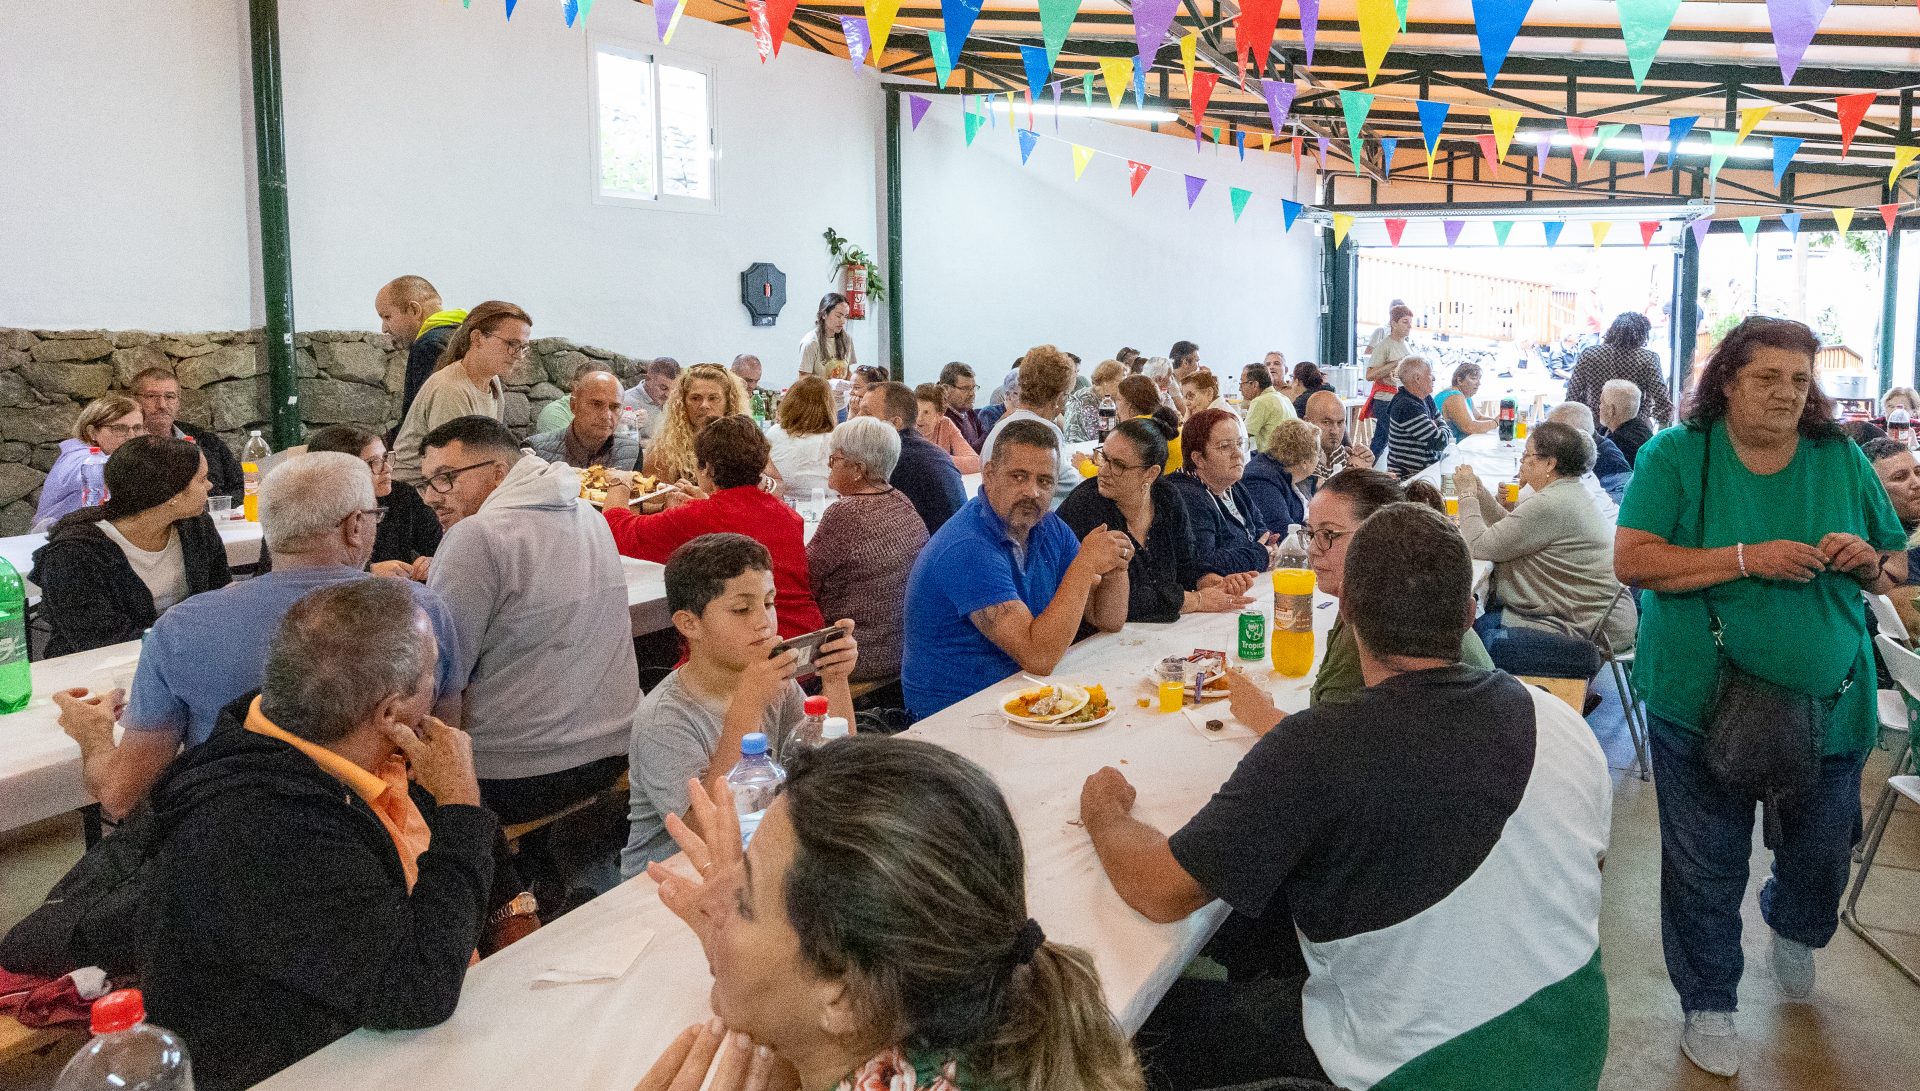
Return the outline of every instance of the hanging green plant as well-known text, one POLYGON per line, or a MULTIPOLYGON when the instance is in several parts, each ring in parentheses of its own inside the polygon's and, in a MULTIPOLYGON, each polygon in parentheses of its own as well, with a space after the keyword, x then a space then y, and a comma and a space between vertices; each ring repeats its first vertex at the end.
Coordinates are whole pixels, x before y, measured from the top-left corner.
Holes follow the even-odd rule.
POLYGON ((856 245, 829 227, 822 235, 826 241, 835 271, 847 265, 860 266, 866 273, 868 294, 876 301, 885 301, 886 286, 879 267, 863 248, 856 245))

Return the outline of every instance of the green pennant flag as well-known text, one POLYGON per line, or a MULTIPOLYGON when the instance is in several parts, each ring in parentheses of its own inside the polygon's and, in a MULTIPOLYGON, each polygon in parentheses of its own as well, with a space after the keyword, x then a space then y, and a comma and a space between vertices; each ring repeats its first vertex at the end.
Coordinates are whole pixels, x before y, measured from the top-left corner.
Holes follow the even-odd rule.
POLYGON ((1624 129, 1624 124, 1613 123, 1599 126, 1597 133, 1597 143, 1589 154, 1590 159, 1597 163, 1602 152, 1607 147, 1608 143, 1624 129))
POLYGON ((1396 0, 1396 12, 1400 31, 1405 32, 1407 28, 1408 11, 1410 0, 1396 0))
POLYGON ((1049 68, 1055 65, 1081 4, 1081 0, 1039 0, 1038 11, 1049 68))
POLYGON ((942 31, 928 30, 926 34, 930 53, 935 64, 938 86, 942 89, 947 88, 952 66, 952 59, 948 52, 946 34, 942 31))
POLYGON ((1745 216, 1736 218, 1750 247, 1755 244, 1757 230, 1760 222, 1760 216, 1745 216))
POLYGON ((1362 153, 1362 129, 1374 99, 1371 93, 1342 90, 1338 92, 1347 128, 1353 167, 1355 174, 1361 173, 1362 153))
POLYGON ((1618 0, 1617 11, 1636 90, 1641 88, 1656 54, 1668 31, 1682 0, 1618 0))
POLYGON ((1235 223, 1239 220, 1252 194, 1251 190, 1235 187, 1230 187, 1230 203, 1235 223))
POLYGON ((1093 84, 1095 73, 1090 71, 1081 76, 1083 98, 1086 106, 1090 109, 1093 105, 1093 84))
POLYGON ((969 111, 965 115, 965 138, 968 146, 972 144, 984 119, 981 115, 969 111))
POLYGON ((1512 221, 1495 221, 1493 227, 1499 245, 1504 246, 1507 242, 1510 231, 1514 225, 1512 221))
POLYGON ((1710 179, 1716 179, 1738 141, 1738 135, 1735 131, 1713 130, 1708 133, 1712 144, 1708 173, 1710 179))

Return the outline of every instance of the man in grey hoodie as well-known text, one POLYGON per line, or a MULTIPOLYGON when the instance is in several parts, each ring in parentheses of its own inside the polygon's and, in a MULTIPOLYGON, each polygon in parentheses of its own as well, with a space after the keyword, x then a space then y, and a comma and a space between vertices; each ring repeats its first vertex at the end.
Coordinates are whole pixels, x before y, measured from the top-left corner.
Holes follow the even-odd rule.
POLYGON ((506 825, 529 821, 609 788, 623 772, 632 719, 640 694, 621 559, 604 518, 579 499, 578 470, 523 454, 510 432, 490 417, 468 415, 436 427, 421 441, 423 497, 446 531, 427 583, 447 601, 459 633, 460 677, 464 679, 463 725, 470 734, 482 801, 506 825))

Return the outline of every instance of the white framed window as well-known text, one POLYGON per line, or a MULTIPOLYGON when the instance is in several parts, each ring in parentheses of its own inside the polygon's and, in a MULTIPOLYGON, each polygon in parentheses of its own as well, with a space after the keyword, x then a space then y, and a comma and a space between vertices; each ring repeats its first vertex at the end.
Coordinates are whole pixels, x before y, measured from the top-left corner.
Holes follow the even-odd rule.
POLYGON ((598 202, 688 211, 716 212, 718 143, 715 119, 715 75, 710 65, 608 40, 593 40, 591 69, 593 198, 598 202))

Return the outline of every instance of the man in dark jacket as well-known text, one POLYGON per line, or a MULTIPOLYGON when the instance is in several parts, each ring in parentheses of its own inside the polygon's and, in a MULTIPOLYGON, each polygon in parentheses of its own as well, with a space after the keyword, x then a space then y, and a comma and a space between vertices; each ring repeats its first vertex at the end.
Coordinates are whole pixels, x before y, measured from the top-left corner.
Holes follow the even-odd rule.
POLYGON ((921 435, 915 427, 918 409, 913 389, 900 382, 886 382, 872 387, 867 391, 863 405, 856 408, 865 414, 889 422, 899 432, 901 447, 899 458, 888 482, 908 498, 931 533, 938 531, 967 501, 962 477, 947 452, 921 435))
POLYGON ((153 791, 154 815, 172 831, 159 850, 142 983, 150 1015, 186 1040, 201 1091, 246 1088, 356 1029, 410 1029, 432 1026, 450 1018, 485 922, 496 821, 480 804, 467 736, 430 716, 438 654, 432 626, 400 580, 368 579, 328 586, 306 596, 288 612, 272 643, 265 686, 240 727, 230 724, 176 762, 153 791))
POLYGON ((207 461, 211 495, 229 495, 237 506, 243 500, 244 482, 240 463, 226 443, 214 431, 181 421, 178 417, 181 401, 180 386, 173 372, 155 366, 139 372, 130 383, 131 396, 141 405, 144 425, 148 434, 157 437, 189 440, 200 447, 207 461))
POLYGON ((446 310, 437 289, 423 277, 407 275, 391 280, 376 293, 375 308, 383 329, 395 348, 406 350, 408 354, 400 416, 403 421, 420 388, 434 371, 452 333, 466 319, 467 311, 458 309, 446 310))

